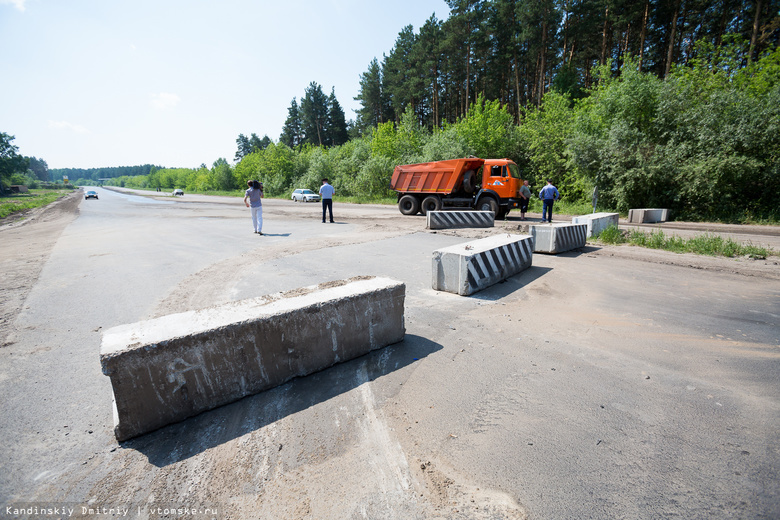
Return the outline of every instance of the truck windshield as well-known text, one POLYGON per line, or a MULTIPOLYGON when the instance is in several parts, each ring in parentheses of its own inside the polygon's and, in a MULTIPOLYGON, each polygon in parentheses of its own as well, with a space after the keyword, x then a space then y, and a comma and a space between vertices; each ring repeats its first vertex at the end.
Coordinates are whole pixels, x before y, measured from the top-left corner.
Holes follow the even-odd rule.
POLYGON ((511 177, 519 179, 521 178, 518 166, 515 164, 508 164, 508 166, 511 177))

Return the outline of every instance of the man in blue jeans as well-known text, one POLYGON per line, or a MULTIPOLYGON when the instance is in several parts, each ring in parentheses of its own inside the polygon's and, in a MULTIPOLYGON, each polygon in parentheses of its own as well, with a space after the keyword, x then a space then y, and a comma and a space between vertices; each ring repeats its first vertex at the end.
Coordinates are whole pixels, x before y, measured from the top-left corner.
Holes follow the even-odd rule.
POLYGON ((319 190, 320 198, 321 196, 323 214, 322 215, 322 222, 325 223, 326 215, 326 209, 329 211, 330 223, 334 223, 333 217, 332 206, 332 198, 336 190, 328 183, 328 179, 322 179, 322 185, 319 190))
POLYGON ((552 222, 552 213, 554 201, 559 200, 560 195, 556 187, 552 183, 552 179, 547 179, 547 185, 543 187, 539 194, 540 199, 543 201, 543 215, 542 222, 552 222))

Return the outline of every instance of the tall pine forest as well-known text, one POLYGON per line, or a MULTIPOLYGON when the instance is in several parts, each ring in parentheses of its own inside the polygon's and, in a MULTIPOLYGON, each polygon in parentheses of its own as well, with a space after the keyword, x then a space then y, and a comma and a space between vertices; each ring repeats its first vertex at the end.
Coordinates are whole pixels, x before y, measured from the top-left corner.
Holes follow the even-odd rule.
POLYGON ((677 219, 743 222, 778 222, 780 210, 780 0, 446 0, 451 12, 445 21, 433 15, 416 31, 412 26, 401 28, 393 47, 371 61, 360 77, 356 117, 348 122, 332 87, 329 96, 315 80, 292 102, 278 140, 239 135, 234 165, 222 159, 196 169, 152 169, 148 175, 117 177, 113 182, 127 186, 173 188, 201 191, 241 189, 249 178, 263 181, 269 195, 286 196, 294 188, 316 188, 326 176, 340 195, 364 201, 392 199, 389 180, 395 165, 464 157, 506 157, 515 161, 536 191, 550 177, 568 202, 586 202, 597 185, 600 209, 625 212, 632 207, 669 207, 677 219))

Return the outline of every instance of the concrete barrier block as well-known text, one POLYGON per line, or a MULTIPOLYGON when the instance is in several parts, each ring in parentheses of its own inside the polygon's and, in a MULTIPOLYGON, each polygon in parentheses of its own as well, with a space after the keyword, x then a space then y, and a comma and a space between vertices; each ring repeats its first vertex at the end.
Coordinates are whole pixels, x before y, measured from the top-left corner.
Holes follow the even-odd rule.
POLYGON ((587 228, 587 224, 573 224, 564 223, 560 224, 556 224, 536 225, 530 226, 530 232, 534 239, 534 252, 549 253, 558 253, 584 247, 586 242, 587 228))
POLYGON ((103 335, 100 356, 103 373, 109 376, 113 387, 116 439, 122 441, 273 387, 300 376, 304 376, 402 340, 404 336, 404 312, 405 284, 385 278, 361 277, 264 297, 234 302, 201 310, 171 315, 109 329, 103 335))
POLYGON ((449 292, 466 296, 474 293, 520 272, 531 266, 533 253, 533 238, 529 235, 509 235, 493 236, 444 248, 433 252, 432 265, 432 287, 436 290, 449 292))
POLYGON ((604 212, 572 217, 572 223, 577 224, 587 224, 587 230, 586 237, 589 238, 598 235, 607 228, 612 225, 619 226, 619 213, 602 213, 604 212))
POLYGON ((427 216, 427 229, 444 229, 467 228, 486 228, 494 226, 494 214, 490 211, 428 211, 427 216))
POLYGON ((669 209, 655 209, 645 208, 643 209, 630 209, 629 212, 628 219, 629 223, 648 223, 667 222, 669 215, 669 209))

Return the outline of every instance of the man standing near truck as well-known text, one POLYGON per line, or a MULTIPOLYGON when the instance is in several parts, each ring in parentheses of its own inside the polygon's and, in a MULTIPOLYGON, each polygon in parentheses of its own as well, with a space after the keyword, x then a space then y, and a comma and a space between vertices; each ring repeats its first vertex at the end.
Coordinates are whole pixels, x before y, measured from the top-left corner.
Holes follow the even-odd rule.
POLYGON ((552 213, 554 201, 559 200, 560 195, 556 187, 552 183, 552 179, 547 179, 547 185, 543 187, 539 194, 540 199, 543 201, 543 215, 542 222, 552 222, 552 213))
POLYGON ((525 215, 528 209, 531 193, 528 180, 524 180, 523 184, 520 189, 520 194, 521 198, 520 205, 521 216, 521 220, 526 220, 525 215))
POLYGON ((332 198, 336 190, 328 183, 328 179, 324 178, 322 181, 322 185, 319 190, 320 195, 322 203, 322 222, 325 223, 326 213, 326 209, 329 211, 330 223, 334 223, 333 217, 332 206, 332 198))

